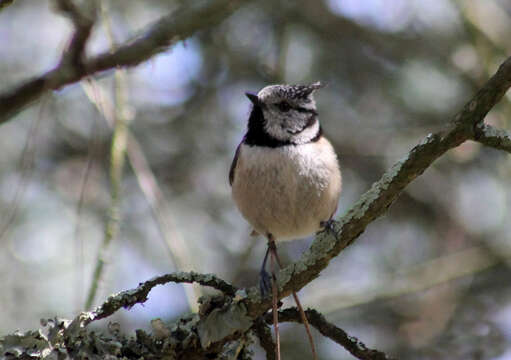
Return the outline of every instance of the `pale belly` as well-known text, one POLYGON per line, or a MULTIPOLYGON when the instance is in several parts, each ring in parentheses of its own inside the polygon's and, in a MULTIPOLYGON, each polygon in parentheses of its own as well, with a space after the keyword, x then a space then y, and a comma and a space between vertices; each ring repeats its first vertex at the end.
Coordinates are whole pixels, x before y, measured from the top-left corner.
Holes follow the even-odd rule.
POLYGON ((232 186, 233 197, 242 214, 258 233, 266 236, 271 233, 277 241, 301 238, 312 234, 320 229, 320 223, 329 219, 336 210, 341 188, 341 178, 337 158, 333 149, 326 139, 322 139, 317 142, 303 145, 282 147, 277 149, 242 146, 232 186))

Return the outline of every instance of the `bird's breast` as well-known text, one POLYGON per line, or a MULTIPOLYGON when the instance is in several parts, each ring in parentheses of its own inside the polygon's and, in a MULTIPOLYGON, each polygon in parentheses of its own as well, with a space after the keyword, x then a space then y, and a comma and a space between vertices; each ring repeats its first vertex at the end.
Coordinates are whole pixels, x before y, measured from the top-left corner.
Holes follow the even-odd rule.
POLYGON ((264 235, 271 233, 279 240, 306 236, 318 230, 320 221, 328 220, 336 208, 341 186, 341 178, 337 158, 331 144, 323 138, 316 142, 300 145, 292 145, 275 148, 241 145, 239 156, 235 171, 235 177, 232 186, 233 197, 243 215, 258 232, 264 235))

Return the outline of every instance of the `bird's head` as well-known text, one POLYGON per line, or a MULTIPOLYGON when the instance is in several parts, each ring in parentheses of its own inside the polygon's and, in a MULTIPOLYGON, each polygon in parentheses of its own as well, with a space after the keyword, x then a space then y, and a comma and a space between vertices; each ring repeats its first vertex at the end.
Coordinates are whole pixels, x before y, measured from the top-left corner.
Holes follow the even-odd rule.
POLYGON ((249 119, 249 132, 251 126, 259 126, 268 136, 281 142, 287 142, 295 144, 307 143, 317 136, 320 130, 319 124, 317 116, 316 105, 313 95, 314 91, 322 87, 321 83, 317 82, 309 85, 272 85, 264 87, 257 95, 249 93, 246 94, 254 106, 252 113, 251 118, 255 123, 251 124, 249 119), (254 112, 258 112, 260 118, 262 114, 262 119, 254 116, 254 112))

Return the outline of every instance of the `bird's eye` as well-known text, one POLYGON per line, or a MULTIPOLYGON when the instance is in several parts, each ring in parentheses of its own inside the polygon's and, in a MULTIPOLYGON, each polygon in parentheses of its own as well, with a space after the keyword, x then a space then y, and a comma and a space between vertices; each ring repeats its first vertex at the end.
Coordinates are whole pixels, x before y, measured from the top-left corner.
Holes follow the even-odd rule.
POLYGON ((278 107, 280 111, 285 112, 289 111, 291 108, 290 104, 288 102, 284 101, 283 101, 279 103, 278 102, 277 107, 278 107))

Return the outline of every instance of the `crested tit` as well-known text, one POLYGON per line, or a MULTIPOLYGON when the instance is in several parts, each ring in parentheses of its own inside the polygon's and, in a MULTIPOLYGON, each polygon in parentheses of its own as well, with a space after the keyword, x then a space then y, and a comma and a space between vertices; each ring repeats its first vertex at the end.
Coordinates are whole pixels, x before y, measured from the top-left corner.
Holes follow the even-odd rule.
MULTIPOLYGON (((336 154, 330 142, 323 136, 313 95, 314 91, 322 87, 320 82, 309 85, 271 85, 263 88, 257 95, 246 93, 253 105, 248 122, 248 129, 237 149, 230 170, 229 177, 234 201, 244 217, 257 232, 268 239, 269 248, 275 248, 274 241, 290 240, 307 236, 319 231, 330 221, 336 210, 341 190, 341 174, 336 154)), ((261 291, 265 294, 269 288, 269 277, 265 270, 267 251, 261 272, 261 291)))

